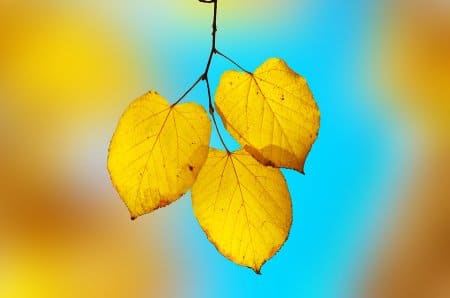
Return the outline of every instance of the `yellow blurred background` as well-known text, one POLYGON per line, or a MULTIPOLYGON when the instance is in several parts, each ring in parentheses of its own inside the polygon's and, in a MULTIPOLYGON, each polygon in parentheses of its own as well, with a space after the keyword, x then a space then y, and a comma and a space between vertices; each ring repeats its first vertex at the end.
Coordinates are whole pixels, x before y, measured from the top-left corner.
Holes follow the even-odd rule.
POLYGON ((135 50, 141 47, 127 36, 126 28, 121 28, 111 16, 92 5, 53 1, 4 1, 0 1, 0 199, 0 297, 105 297, 176 296, 177 289, 169 286, 168 281, 177 275, 163 251, 150 243, 159 241, 161 237, 154 225, 131 225, 127 212, 120 203, 113 189, 107 184, 108 178, 105 166, 107 143, 118 117, 117 108, 144 90, 144 78, 153 74, 144 69, 135 50))
POLYGON ((404 175, 408 178, 402 191, 393 218, 388 219, 389 231, 385 236, 383 248, 373 263, 377 264, 371 270, 368 289, 368 297, 382 297, 439 298, 450 297, 450 126, 450 2, 446 1, 404 0, 390 1, 380 12, 384 20, 376 29, 375 39, 379 46, 374 49, 374 69, 381 88, 380 95, 390 101, 385 103, 390 105, 398 116, 404 118, 409 128, 414 154, 412 158, 409 172, 404 175))

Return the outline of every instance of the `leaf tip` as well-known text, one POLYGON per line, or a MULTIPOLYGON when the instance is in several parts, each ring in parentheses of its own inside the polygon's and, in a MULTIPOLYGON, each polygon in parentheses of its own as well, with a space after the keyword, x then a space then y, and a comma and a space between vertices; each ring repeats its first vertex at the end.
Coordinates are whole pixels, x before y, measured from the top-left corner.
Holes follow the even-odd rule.
POLYGON ((295 163, 294 167, 290 168, 298 172, 303 175, 305 175, 305 171, 304 169, 306 161, 306 156, 305 158, 297 160, 295 163))
POLYGON ((300 174, 305 175, 307 174, 305 174, 304 165, 305 163, 303 162, 299 165, 301 166, 296 167, 296 169, 300 174))
POLYGON ((131 221, 135 221, 141 214, 140 214, 131 208, 130 207, 127 203, 126 201, 125 204, 127 207, 129 213, 130 219, 131 221))

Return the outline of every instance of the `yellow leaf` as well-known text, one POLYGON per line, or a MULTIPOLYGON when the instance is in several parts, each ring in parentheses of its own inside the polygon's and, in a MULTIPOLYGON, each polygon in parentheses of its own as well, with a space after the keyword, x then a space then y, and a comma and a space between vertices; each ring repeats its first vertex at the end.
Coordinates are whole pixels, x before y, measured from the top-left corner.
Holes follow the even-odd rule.
POLYGON ((150 92, 131 103, 121 118, 110 144, 108 160, 108 169, 114 185, 128 208, 133 219, 139 216, 169 204, 181 197, 193 184, 208 155, 211 127, 209 119, 204 109, 199 105, 192 103, 180 104, 173 107, 162 97, 153 91, 150 92))
POLYGON ((215 101, 217 108, 226 128, 251 155, 265 165, 295 169, 303 173, 305 160, 317 136, 320 124, 320 112, 305 79, 291 70, 282 59, 270 58, 252 74, 234 71, 227 71, 222 77, 216 94, 215 101))
POLYGON ((246 151, 242 150, 232 153, 211 149, 208 158, 199 175, 192 189, 192 202, 195 215, 208 238, 225 257, 238 264, 252 268, 255 272, 260 273, 261 266, 278 251, 287 239, 292 221, 292 209, 290 195, 284 178, 279 169, 263 166, 246 151))

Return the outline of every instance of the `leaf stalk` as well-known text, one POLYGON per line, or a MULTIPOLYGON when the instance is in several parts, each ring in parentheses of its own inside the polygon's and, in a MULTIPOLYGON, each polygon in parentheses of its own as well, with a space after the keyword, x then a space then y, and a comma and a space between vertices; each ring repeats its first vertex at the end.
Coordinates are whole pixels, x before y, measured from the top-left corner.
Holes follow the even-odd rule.
POLYGON ((212 36, 211 47, 207 62, 204 71, 185 93, 176 100, 172 105, 172 107, 179 103, 198 85, 200 81, 205 81, 207 89, 208 94, 208 98, 209 112, 211 116, 218 135, 221 142, 223 146, 228 153, 230 152, 220 132, 215 115, 215 108, 212 100, 211 89, 209 81, 209 72, 212 62, 214 55, 218 55, 221 56, 236 66, 243 71, 249 74, 253 74, 245 69, 232 59, 224 54, 216 48, 217 19, 218 4, 218 0, 198 0, 199 2, 204 3, 213 4, 212 36))

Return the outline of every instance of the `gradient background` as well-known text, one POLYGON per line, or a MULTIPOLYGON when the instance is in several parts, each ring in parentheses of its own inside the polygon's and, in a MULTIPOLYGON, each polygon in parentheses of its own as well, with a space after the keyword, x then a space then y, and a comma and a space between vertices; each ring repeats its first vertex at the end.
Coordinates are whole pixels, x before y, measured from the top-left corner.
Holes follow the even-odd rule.
MULTIPOLYGON (((0 297, 299 297, 322 298, 375 297, 450 297, 450 226, 449 186, 450 168, 450 6, 447 1, 406 1, 219 0, 218 48, 248 69, 253 70, 268 57, 282 57, 298 72, 307 78, 322 112, 321 131, 306 164, 306 177, 284 170, 294 202, 294 222, 288 241, 279 253, 263 267, 263 276, 235 265, 220 255, 207 240, 194 218, 189 195, 170 206, 132 222, 125 207, 114 190, 106 170, 107 147, 119 117, 130 102, 150 89, 155 89, 173 101, 187 89, 204 68, 210 45, 212 6, 192 0, 165 1, 150 0, 94 2, 85 0, 51 1, 0 0, 0 297), (376 294, 383 289, 391 293, 401 284, 417 295, 376 294), (410 258, 423 260, 419 264, 395 263, 395 253, 406 257, 412 251, 410 258), (386 283, 390 271, 400 282, 386 283), (435 258, 422 258, 435 253, 435 258), (429 250, 421 249, 426 242, 429 250)), ((217 56, 210 73, 212 85, 216 86, 221 72, 233 66, 217 56)), ((205 87, 200 85, 186 99, 207 105, 205 87)), ((221 148, 215 133, 211 145, 221 148)), ((227 134, 227 143, 234 144, 227 134)))

